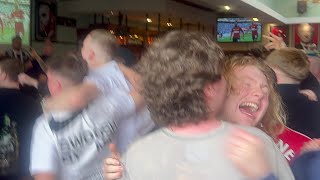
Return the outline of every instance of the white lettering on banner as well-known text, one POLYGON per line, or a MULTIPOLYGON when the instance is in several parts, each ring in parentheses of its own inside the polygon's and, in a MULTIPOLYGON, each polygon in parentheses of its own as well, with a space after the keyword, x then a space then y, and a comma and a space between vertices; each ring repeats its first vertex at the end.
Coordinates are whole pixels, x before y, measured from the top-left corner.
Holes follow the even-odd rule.
POLYGON ((291 149, 289 149, 289 144, 285 143, 280 139, 279 140, 277 144, 278 147, 280 151, 285 157, 289 162, 291 159, 292 158, 295 156, 294 151, 291 149))

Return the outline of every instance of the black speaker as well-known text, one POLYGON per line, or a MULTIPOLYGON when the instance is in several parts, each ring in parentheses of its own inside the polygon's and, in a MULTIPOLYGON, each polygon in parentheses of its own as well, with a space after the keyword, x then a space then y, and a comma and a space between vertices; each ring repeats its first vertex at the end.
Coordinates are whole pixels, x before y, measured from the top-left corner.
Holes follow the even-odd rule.
POLYGON ((300 14, 302 14, 306 12, 307 10, 307 1, 305 0, 298 0, 297 3, 297 12, 300 14))

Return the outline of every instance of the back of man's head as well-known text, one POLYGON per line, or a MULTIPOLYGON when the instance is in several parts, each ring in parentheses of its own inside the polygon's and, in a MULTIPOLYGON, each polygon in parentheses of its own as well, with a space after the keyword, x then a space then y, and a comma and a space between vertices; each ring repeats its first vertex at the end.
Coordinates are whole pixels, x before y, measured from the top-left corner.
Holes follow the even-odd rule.
POLYGON ((113 59, 116 53, 118 46, 118 44, 116 38, 112 34, 105 30, 101 29, 95 29, 89 33, 89 35, 91 39, 91 43, 94 48, 95 52, 99 54, 105 58, 104 61, 109 61, 113 59))
POLYGON ((309 57, 310 67, 310 72, 316 77, 319 82, 320 82, 320 57, 316 56, 309 56, 308 59, 309 57))
POLYGON ((14 59, 6 58, 2 58, 0 61, 0 73, 5 73, 7 77, 8 77, 10 81, 18 82, 18 76, 22 71, 22 66, 20 62, 14 59))
POLYGON ((302 51, 294 48, 284 48, 282 49, 273 51, 267 58, 266 61, 272 68, 275 68, 281 71, 285 74, 290 78, 300 82, 305 79, 308 75, 309 71, 309 67, 310 63, 309 63, 307 55, 302 51))
POLYGON ((22 38, 21 37, 17 35, 16 37, 15 35, 12 39, 12 42, 17 41, 22 41, 22 38))
POLYGON ((87 64, 83 59, 76 55, 72 53, 66 54, 68 55, 54 57, 49 59, 47 63, 48 71, 52 72, 67 80, 75 85, 78 84, 82 83, 84 79, 88 72, 88 68, 87 64))
POLYGON ((12 48, 16 50, 20 50, 22 47, 22 38, 20 36, 16 36, 12 38, 12 48))
POLYGON ((208 116, 208 107, 205 101, 204 89, 207 84, 219 81, 222 77, 223 61, 225 57, 223 51, 217 44, 213 42, 214 38, 210 35, 196 32, 188 32, 172 31, 151 45, 143 56, 138 70, 143 74, 142 78, 144 89, 144 95, 153 119, 161 125, 166 126, 174 125, 175 126, 183 126, 184 124, 197 123, 201 120, 205 120, 208 116))

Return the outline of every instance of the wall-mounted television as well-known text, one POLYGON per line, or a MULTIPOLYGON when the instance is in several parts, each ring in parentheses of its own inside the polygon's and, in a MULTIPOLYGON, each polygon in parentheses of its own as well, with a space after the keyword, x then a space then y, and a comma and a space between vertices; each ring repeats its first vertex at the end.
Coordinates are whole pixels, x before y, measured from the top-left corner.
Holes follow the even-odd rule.
POLYGON ((25 45, 29 45, 30 41, 30 0, 0 0, 0 44, 11 44, 11 41, 14 36, 19 35, 22 39, 22 43, 25 45))
POLYGON ((247 18, 218 18, 217 21, 217 42, 257 42, 261 41, 261 24, 260 22, 256 22, 251 19, 247 18))

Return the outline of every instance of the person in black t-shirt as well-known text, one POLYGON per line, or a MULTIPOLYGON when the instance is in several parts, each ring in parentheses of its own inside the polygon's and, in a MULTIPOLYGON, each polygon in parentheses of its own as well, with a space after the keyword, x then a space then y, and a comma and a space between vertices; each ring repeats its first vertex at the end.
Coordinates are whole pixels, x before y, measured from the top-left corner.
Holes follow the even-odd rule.
POLYGON ((0 179, 6 178, 12 180, 20 179, 30 177, 28 168, 30 159, 30 147, 33 124, 36 118, 40 115, 42 111, 40 103, 20 90, 18 80, 18 74, 21 72, 19 67, 21 67, 18 61, 14 61, 10 59, 5 59, 0 61, 0 179))
POLYGON ((300 50, 293 48, 284 48, 277 50, 273 51, 266 59, 267 64, 275 71, 277 78, 278 87, 279 93, 282 99, 287 111, 288 117, 287 122, 287 126, 312 138, 320 138, 320 110, 320 101, 311 101, 305 96, 299 92, 300 88, 300 84, 303 80, 307 78, 309 74, 309 69, 310 63, 306 54, 300 50))

